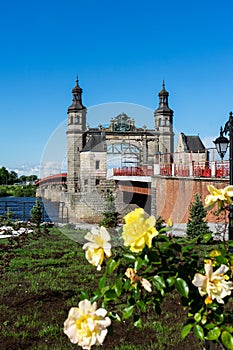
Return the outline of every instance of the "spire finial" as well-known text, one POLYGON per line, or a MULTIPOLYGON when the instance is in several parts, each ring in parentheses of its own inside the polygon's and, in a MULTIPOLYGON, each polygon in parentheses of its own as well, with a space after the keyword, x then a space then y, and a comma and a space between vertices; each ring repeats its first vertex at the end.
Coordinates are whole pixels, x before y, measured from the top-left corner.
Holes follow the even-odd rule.
POLYGON ((165 90, 165 83, 163 79, 162 86, 163 90, 165 90))

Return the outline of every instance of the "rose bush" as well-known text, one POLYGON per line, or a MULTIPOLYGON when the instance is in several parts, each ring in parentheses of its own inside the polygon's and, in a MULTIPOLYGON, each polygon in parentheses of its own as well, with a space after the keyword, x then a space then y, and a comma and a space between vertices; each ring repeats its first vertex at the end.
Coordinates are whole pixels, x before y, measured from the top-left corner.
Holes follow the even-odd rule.
MULTIPOLYGON (((125 223, 122 229, 122 240, 117 248, 112 249, 110 242, 110 236, 104 228, 87 233, 86 238, 89 242, 84 245, 87 260, 99 269, 103 267, 103 274, 98 283, 98 289, 94 291, 92 296, 82 292, 79 297, 85 300, 85 304, 98 301, 104 309, 108 310, 109 318, 120 322, 129 318, 137 328, 142 325, 142 314, 149 309, 160 313, 162 303, 166 300, 167 294, 177 291, 181 298, 181 304, 187 311, 187 321, 182 330, 180 338, 184 339, 191 331, 205 345, 208 341, 221 343, 222 349, 233 349, 233 341, 232 312, 229 301, 232 307, 232 293, 233 255, 228 249, 232 242, 220 242, 217 249, 213 249, 213 243, 211 233, 207 233, 201 237, 201 244, 205 245, 205 254, 200 250, 197 244, 200 240, 199 236, 193 239, 177 237, 167 233, 172 230, 171 223, 157 231, 155 217, 146 215, 143 209, 138 208, 125 216, 125 223)), ((87 312, 83 313, 72 308, 65 324, 65 333, 74 341, 85 349, 89 349, 93 344, 102 344, 110 322, 107 318, 102 329, 94 316, 95 312, 90 306, 90 316, 86 317, 87 312)), ((206 200, 207 206, 212 207, 212 203, 217 203, 219 208, 226 210, 227 205, 231 205, 232 188, 228 187, 222 191, 209 186, 210 196, 206 200)), ((104 318, 107 312, 101 314, 104 318)))

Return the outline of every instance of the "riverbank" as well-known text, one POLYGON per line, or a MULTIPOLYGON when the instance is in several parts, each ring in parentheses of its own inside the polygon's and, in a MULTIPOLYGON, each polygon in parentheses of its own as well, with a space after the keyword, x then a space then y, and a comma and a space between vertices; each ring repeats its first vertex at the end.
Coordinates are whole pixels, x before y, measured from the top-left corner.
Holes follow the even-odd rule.
POLYGON ((31 184, 24 185, 18 184, 20 185, 0 185, 0 197, 6 197, 10 196, 17 197, 35 197, 36 195, 36 186, 31 184))

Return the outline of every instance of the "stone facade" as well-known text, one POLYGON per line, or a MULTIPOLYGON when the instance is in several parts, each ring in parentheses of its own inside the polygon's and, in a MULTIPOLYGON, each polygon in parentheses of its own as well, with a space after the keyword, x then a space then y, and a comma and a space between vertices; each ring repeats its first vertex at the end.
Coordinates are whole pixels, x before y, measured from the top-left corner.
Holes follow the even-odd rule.
POLYGON ((87 126, 87 121, 86 116, 87 110, 82 101, 82 91, 77 78, 76 85, 72 90, 73 97, 71 106, 68 109, 67 146, 67 192, 62 194, 62 201, 73 220, 96 221, 100 220, 109 191, 115 191, 116 201, 120 205, 119 195, 117 197, 117 185, 115 181, 107 179, 107 173, 109 169, 119 167, 130 166, 134 167, 146 165, 151 165, 159 161, 159 154, 166 154, 169 159, 170 155, 174 150, 173 113, 168 104, 168 93, 163 82, 162 89, 159 93, 159 105, 152 116, 154 119, 154 129, 147 129, 145 125, 141 128, 137 127, 134 120, 123 112, 116 116, 112 116, 108 127, 91 128, 87 126))
POLYGON ((180 133, 178 137, 177 147, 176 148, 176 152, 174 156, 174 159, 175 163, 180 164, 188 164, 192 162, 204 162, 209 160, 209 153, 208 151, 203 144, 199 136, 193 136, 185 135, 184 133, 180 133))

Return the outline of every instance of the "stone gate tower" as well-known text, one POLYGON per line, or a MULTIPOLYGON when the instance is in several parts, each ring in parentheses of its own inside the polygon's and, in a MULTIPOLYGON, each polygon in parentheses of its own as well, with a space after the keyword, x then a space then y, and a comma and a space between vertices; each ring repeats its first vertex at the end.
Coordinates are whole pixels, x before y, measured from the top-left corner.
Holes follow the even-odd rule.
POLYGON ((80 162, 80 152, 83 147, 83 135, 86 129, 86 107, 82 103, 82 88, 80 88, 77 77, 76 82, 76 86, 72 90, 73 97, 71 106, 68 109, 68 125, 66 135, 67 133, 67 190, 74 193, 78 191, 79 184, 80 162))
MULTIPOLYGON (((122 212, 121 207, 125 209, 125 203, 130 204, 147 205, 148 212, 153 211, 138 194, 129 200, 129 196, 125 195, 119 191, 119 181, 125 181, 114 178, 114 169, 126 168, 138 173, 144 169, 156 169, 153 166, 157 161, 170 162, 170 155, 174 150, 173 116, 173 112, 168 105, 168 93, 163 82, 162 89, 159 93, 159 105, 154 114, 154 127, 148 129, 145 125, 137 126, 133 116, 129 116, 123 111, 117 115, 112 115, 108 125, 103 126, 100 124, 96 127, 87 127, 86 112, 88 111, 82 102, 82 91, 77 78, 76 85, 72 90, 72 103, 68 110, 67 143, 67 191, 63 193, 63 202, 69 217, 73 220, 78 220, 90 222, 101 222, 103 210, 105 206, 107 197, 111 190, 116 195, 118 206, 118 213, 122 212)), ((140 181, 140 177, 131 181, 136 181, 136 186, 140 181)), ((154 202, 151 195, 147 202, 150 203, 154 202)), ((152 186, 150 182, 146 185, 142 186, 152 186)), ((143 123, 143 117, 138 120, 143 123)), ((151 117, 153 121, 153 111, 151 117)))
POLYGON ((166 160, 166 156, 173 154, 174 150, 174 143, 173 120, 173 110, 169 108, 168 99, 169 93, 166 91, 164 82, 163 80, 162 89, 158 94, 159 98, 159 107, 155 110, 154 115, 155 126, 155 130, 158 134, 158 146, 157 153, 164 155, 164 160, 166 160))

